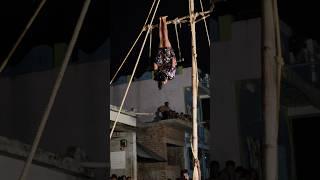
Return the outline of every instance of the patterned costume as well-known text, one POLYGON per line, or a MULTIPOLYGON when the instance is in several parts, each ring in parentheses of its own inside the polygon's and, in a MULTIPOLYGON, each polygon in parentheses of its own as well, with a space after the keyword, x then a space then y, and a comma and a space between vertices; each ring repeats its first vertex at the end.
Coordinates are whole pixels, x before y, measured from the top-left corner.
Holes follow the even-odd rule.
POLYGON ((176 71, 176 67, 173 66, 173 60, 175 60, 175 55, 174 50, 170 47, 171 48, 164 47, 166 48, 159 48, 158 53, 155 59, 155 62, 153 63, 157 64, 158 68, 155 72, 155 80, 160 81, 171 80, 175 77, 176 71))

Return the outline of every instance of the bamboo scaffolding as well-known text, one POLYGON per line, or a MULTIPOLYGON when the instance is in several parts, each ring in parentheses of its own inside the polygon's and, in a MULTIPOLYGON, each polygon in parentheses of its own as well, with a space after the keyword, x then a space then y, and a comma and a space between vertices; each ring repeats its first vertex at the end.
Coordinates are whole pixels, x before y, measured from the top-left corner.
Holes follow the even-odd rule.
MULTIPOLYGON (((190 21, 190 15, 186 16, 185 16, 173 19, 174 20, 170 20, 166 22, 167 25, 174 24, 172 25, 176 24, 180 24, 189 23, 190 21)), ((195 16, 195 20, 194 23, 196 23, 205 19, 209 17, 211 12, 213 11, 211 10, 207 10, 209 11, 200 12, 196 12, 194 16, 195 16), (199 17, 201 18, 198 18, 199 17)), ((158 28, 159 25, 157 24, 153 24, 155 25, 145 25, 143 31, 145 31, 149 29, 149 28, 153 29, 158 28)))

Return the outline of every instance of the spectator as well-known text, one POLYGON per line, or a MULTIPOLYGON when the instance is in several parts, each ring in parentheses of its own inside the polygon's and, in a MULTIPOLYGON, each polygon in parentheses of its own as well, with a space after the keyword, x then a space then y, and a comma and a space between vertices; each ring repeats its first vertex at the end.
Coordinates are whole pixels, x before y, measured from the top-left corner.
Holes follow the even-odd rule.
POLYGON ((210 180, 218 180, 219 177, 220 165, 218 161, 211 161, 210 166, 210 180))
POLYGON ((126 179, 127 180, 131 180, 132 179, 129 175, 126 179))
POLYGON ((162 117, 161 119, 164 120, 164 119, 168 119, 169 118, 170 110, 169 106, 169 102, 165 102, 164 105, 160 106, 158 109, 159 112, 161 113, 162 117))
POLYGON ((126 176, 124 175, 120 177, 118 177, 118 180, 126 180, 126 176))
POLYGON ((116 174, 112 174, 111 179, 112 180, 117 180, 118 179, 116 174))
POLYGON ((236 180, 235 166, 235 162, 230 160, 228 162, 227 160, 225 167, 221 172, 219 179, 222 180, 236 180))
POLYGON ((187 169, 183 169, 182 171, 181 169, 180 177, 181 175, 181 180, 189 180, 189 176, 188 171, 187 169))
POLYGON ((259 178, 258 177, 258 173, 255 169, 251 168, 250 168, 248 172, 249 176, 249 180, 258 180, 259 178))
POLYGON ((235 169, 236 177, 237 175, 237 180, 247 180, 247 170, 244 168, 240 166, 239 166, 235 169))

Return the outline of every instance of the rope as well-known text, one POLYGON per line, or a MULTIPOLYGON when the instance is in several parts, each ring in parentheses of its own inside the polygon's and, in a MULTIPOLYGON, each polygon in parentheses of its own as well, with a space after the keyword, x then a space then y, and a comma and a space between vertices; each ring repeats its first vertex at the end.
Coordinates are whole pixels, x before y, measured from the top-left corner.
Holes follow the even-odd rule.
MULTIPOLYGON (((135 65, 127 87, 123 98, 118 112, 114 123, 112 129, 110 133, 110 139, 111 139, 115 128, 118 121, 119 116, 124 104, 124 102, 128 93, 128 91, 132 82, 132 80, 135 74, 136 69, 140 60, 141 55, 145 45, 148 35, 150 32, 151 26, 149 26, 149 28, 144 39, 142 46, 140 51, 135 65)), ((158 0, 156 7, 151 20, 150 24, 152 24, 153 21, 159 5, 160 1, 161 0, 158 0)))
POLYGON ((31 18, 23 31, 16 42, 6 58, 3 62, 0 67, 0 74, 3 71, 7 64, 10 59, 17 48, 21 42, 26 33, 31 26, 33 22, 46 2, 48 0, 42 0, 35 12, 31 18))
POLYGON ((156 0, 154 0, 154 1, 150 9, 147 17, 144 24, 142 29, 140 33, 131 47, 129 51, 123 61, 113 77, 110 82, 110 86, 112 84, 115 78, 121 69, 124 64, 131 53, 131 52, 140 38, 140 37, 144 31, 145 29, 145 27, 149 18, 150 15, 155 4, 156 0))
POLYGON ((200 162, 198 158, 195 158, 195 153, 192 145, 192 137, 191 135, 190 141, 191 143, 190 143, 192 155, 194 159, 194 168, 198 168, 197 169, 199 176, 201 173, 200 162))
POLYGON ((179 54, 179 58, 180 58, 179 62, 184 61, 182 57, 180 56, 182 56, 181 53, 180 45, 179 36, 177 28, 177 23, 179 23, 180 25, 181 27, 181 22, 180 24, 179 21, 179 19, 177 18, 174 23, 175 27, 175 31, 176 35, 178 48, 179 54))
POLYGON ((19 180, 23 180, 26 179, 27 174, 29 170, 34 156, 38 146, 40 140, 44 129, 46 124, 56 97, 58 91, 68 64, 77 39, 84 20, 86 14, 90 4, 91 0, 86 0, 84 4, 79 18, 75 28, 74 31, 73 35, 64 58, 63 63, 57 78, 50 97, 48 104, 44 113, 42 117, 41 122, 32 146, 31 151, 25 164, 21 175, 19 179, 19 180))
MULTIPOLYGON (((210 48, 210 39, 207 25, 205 18, 203 18, 203 20, 205 27, 207 38, 208 40, 208 44, 210 48)), ((203 7, 202 0, 198 0, 200 1, 201 10, 203 14, 204 12, 204 8, 203 7)))
POLYGON ((150 42, 149 47, 149 58, 151 58, 152 52, 152 29, 150 29, 150 31, 149 36, 150 34, 150 39, 149 44, 150 42))

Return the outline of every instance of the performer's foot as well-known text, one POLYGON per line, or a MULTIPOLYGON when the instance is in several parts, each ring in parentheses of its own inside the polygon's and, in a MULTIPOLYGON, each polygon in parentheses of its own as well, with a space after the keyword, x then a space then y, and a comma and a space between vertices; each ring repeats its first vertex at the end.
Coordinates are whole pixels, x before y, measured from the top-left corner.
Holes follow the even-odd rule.
POLYGON ((166 21, 166 20, 168 16, 162 16, 161 15, 160 20, 165 21, 166 21))

